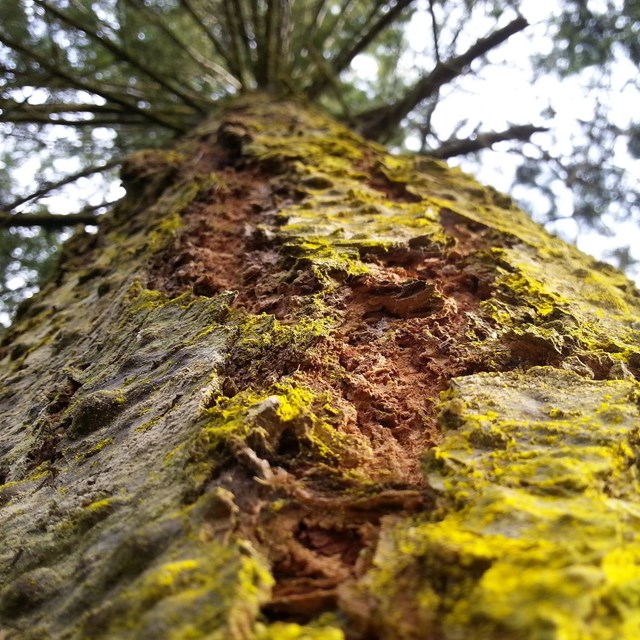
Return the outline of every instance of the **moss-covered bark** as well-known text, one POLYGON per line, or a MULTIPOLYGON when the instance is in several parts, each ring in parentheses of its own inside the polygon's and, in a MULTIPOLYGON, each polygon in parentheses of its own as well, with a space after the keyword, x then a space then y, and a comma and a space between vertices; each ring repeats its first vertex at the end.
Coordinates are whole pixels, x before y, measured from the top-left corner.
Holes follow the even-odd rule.
POLYGON ((316 639, 633 640, 640 625, 640 505, 637 475, 640 308, 638 291, 620 274, 545 233, 505 197, 437 161, 393 156, 303 106, 253 97, 223 110, 171 151, 134 154, 122 172, 128 194, 95 236, 79 235, 69 242, 57 278, 26 306, 0 346, 0 635, 8 639, 316 639))

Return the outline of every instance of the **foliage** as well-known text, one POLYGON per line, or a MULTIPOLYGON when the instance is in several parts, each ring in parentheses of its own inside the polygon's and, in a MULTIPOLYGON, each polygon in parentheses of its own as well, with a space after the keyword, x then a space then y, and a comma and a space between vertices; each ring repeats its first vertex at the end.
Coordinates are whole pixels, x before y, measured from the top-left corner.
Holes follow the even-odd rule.
MULTIPOLYGON (((63 236, 61 232, 42 229, 24 232, 13 229, 1 229, 0 234, 0 309, 13 309, 25 296, 37 290, 38 284, 48 277, 51 273, 56 260, 56 250, 63 236)), ((0 313, 0 320, 4 319, 0 313)))
MULTIPOLYGON (((553 183, 561 182, 572 191, 574 203, 572 214, 577 220, 604 233, 611 233, 612 222, 637 219, 640 212, 640 193, 634 173, 640 163, 640 122, 630 104, 637 99, 640 86, 636 72, 640 59, 640 3, 636 0, 609 0, 597 2, 590 0, 565 0, 560 11, 552 16, 547 27, 548 42, 553 45, 547 54, 533 57, 539 74, 552 74, 567 83, 575 83, 576 91, 591 96, 589 116, 576 118, 572 146, 563 150, 558 130, 545 147, 530 147, 518 172, 519 183, 536 189, 545 184, 548 190, 545 217, 552 220, 557 214, 557 197, 552 190, 553 183)), ((619 257, 630 256, 629 247, 621 246, 614 251, 619 257)), ((628 266, 628 261, 617 259, 622 267, 628 266)), ((550 108, 549 117, 556 114, 550 108)))

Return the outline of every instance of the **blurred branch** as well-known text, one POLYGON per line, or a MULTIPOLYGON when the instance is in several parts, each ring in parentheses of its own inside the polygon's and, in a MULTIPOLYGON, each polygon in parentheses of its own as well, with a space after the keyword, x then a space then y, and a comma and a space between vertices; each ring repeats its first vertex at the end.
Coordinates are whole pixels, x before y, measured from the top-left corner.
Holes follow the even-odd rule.
MULTIPOLYGON (((128 112, 117 106, 75 103, 53 103, 31 104, 25 101, 18 101, 8 98, 0 98, 0 121, 15 124, 63 125, 80 127, 87 126, 102 126, 113 127, 123 125, 142 125, 147 121, 141 114, 128 112)), ((175 116, 179 114, 185 123, 195 118, 196 114, 185 106, 181 110, 172 110, 156 109, 156 113, 161 116, 175 116)))
POLYGON ((266 49, 263 55, 266 54, 266 87, 276 86, 280 75, 280 68, 284 61, 285 43, 289 10, 289 0, 268 0, 265 24, 265 36, 266 49))
POLYGON ((440 64, 441 60, 439 46, 439 27, 436 20, 434 4, 434 0, 429 0, 429 10, 431 21, 432 33, 436 63, 440 64))
POLYGON ((482 132, 474 134, 472 137, 464 139, 453 139, 443 142, 441 146, 434 150, 425 152, 430 156, 441 159, 446 159, 457 156, 475 152, 489 148, 494 144, 503 141, 516 140, 524 142, 528 141, 534 133, 543 132, 547 132, 549 128, 530 125, 515 125, 499 132, 482 132))
POLYGON ((231 50, 232 56, 237 63, 238 67, 239 76, 242 82, 243 86, 247 86, 247 74, 251 71, 252 63, 251 51, 248 35, 238 0, 222 0, 222 4, 227 28, 227 35, 231 50))
POLYGON ((298 51, 305 49, 308 43, 313 43, 313 38, 324 21, 326 13, 328 0, 317 0, 315 5, 310 14, 310 18, 305 29, 299 31, 303 34, 299 41, 298 51))
MULTIPOLYGON (((122 108, 111 105, 105 105, 78 103, 53 103, 31 104, 27 103, 28 97, 23 101, 19 101, 9 98, 4 98, 0 97, 0 109, 3 113, 0 118, 6 119, 5 112, 9 115, 13 113, 31 113, 39 115, 47 115, 61 113, 113 113, 120 114, 124 113, 122 108)), ((14 121, 11 117, 10 121, 14 121)))
POLYGON ((226 64, 230 72, 239 81, 240 86, 244 86, 241 66, 239 66, 231 53, 224 47, 222 43, 206 23, 203 17, 198 13, 190 0, 179 0, 179 4, 186 10, 196 24, 206 36, 218 54, 226 64))
POLYGON ((325 75, 329 87, 330 87, 335 98, 340 105, 346 123, 351 122, 353 115, 350 108, 345 99, 344 93, 337 77, 333 75, 333 69, 324 59, 321 53, 317 51, 314 45, 310 43, 306 46, 311 58, 315 63, 318 70, 325 75))
MULTIPOLYGON (((391 8, 376 21, 367 27, 352 46, 342 48, 330 63, 333 68, 333 75, 337 77, 349 66, 354 58, 368 47, 381 32, 392 24, 398 17, 401 12, 412 4, 415 0, 398 0, 395 5, 391 8)), ((316 97, 327 87, 327 79, 325 74, 321 74, 310 86, 307 92, 311 98, 316 97)))
POLYGON ((89 176, 109 169, 122 164, 122 159, 116 159, 102 164, 86 168, 73 174, 69 175, 58 181, 51 183, 46 183, 42 185, 34 192, 28 196, 22 197, 7 206, 7 210, 12 210, 21 205, 32 200, 38 199, 61 187, 76 181, 81 178, 89 176))
POLYGON ((33 0, 39 6, 62 22, 83 33, 96 42, 112 54, 116 60, 125 62, 156 82, 159 86, 172 93, 185 103, 197 111, 204 113, 205 109, 200 100, 195 99, 186 92, 170 83, 162 74, 157 72, 132 55, 128 50, 109 38, 102 35, 51 5, 45 0, 33 0))
POLYGON ((9 212, 0 211, 0 228, 5 228, 18 227, 25 228, 38 227, 51 230, 82 224, 89 224, 94 225, 98 224, 99 218, 99 214, 89 212, 73 214, 36 214, 32 213, 24 214, 13 214, 9 212))
POLYGON ((225 69, 221 66, 209 60, 198 51, 183 41, 166 23, 159 13, 146 6, 139 0, 127 0, 136 10, 143 11, 145 16, 149 19, 170 39, 179 47, 197 64, 205 71, 209 74, 211 74, 210 79, 227 83, 237 89, 240 88, 240 83, 225 69))
POLYGON ((27 124, 68 126, 73 127, 113 127, 131 125, 135 125, 139 126, 145 124, 145 120, 139 116, 132 114, 123 114, 120 118, 112 117, 93 117, 89 119, 73 119, 61 117, 51 117, 25 114, 20 114, 6 119, 0 117, 0 122, 9 122, 13 124, 27 124))
POLYGON ((182 133, 184 132, 183 128, 156 115, 152 110, 141 108, 136 104, 128 101, 123 95, 105 90, 104 85, 91 83, 63 70, 60 65, 36 53, 28 47, 13 39, 0 30, 0 43, 10 48, 36 63, 41 68, 50 73, 53 78, 58 78, 68 82, 70 86, 104 98, 107 102, 111 102, 122 107, 127 111, 140 114, 149 121, 166 128, 182 133))
POLYGON ((360 131, 368 138, 383 141, 390 138, 404 118, 419 104, 430 97, 443 86, 465 72, 471 63, 528 26, 526 19, 518 17, 503 28, 499 29, 488 36, 478 40, 464 53, 437 64, 431 72, 417 81, 404 97, 390 105, 386 105, 364 112, 357 117, 360 131))

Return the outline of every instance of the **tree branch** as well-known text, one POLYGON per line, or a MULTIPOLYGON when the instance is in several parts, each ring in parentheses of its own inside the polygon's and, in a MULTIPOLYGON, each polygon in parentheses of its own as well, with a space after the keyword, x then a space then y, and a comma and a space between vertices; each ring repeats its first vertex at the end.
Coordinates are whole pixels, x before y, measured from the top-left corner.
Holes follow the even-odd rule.
POLYGON ((434 51, 436 63, 440 63, 441 61, 439 46, 439 29, 435 15, 434 0, 429 0, 429 11, 431 20, 432 34, 434 45, 434 51))
POLYGON ((40 198, 61 187, 76 181, 81 178, 89 176, 109 169, 122 164, 122 159, 116 159, 102 164, 90 167, 69 175, 59 181, 52 183, 45 183, 33 193, 27 196, 20 198, 7 206, 6 208, 11 210, 27 202, 40 198))
POLYGON ((263 53, 266 57, 266 66, 265 88, 270 88, 271 85, 277 81, 278 57, 280 53, 280 29, 281 11, 280 0, 267 0, 267 6, 265 20, 265 41, 266 47, 263 53))
MULTIPOLYGON (((354 58, 371 44, 378 35, 395 21, 401 12, 412 4, 415 0, 397 0, 396 4, 391 8, 358 37, 356 41, 352 46, 343 48, 330 63, 333 68, 333 75, 337 77, 349 66, 354 58)), ((307 91, 309 97, 313 98, 318 96, 327 86, 326 74, 321 74, 311 85, 307 91)))
POLYGON ((27 113, 14 115, 7 117, 0 116, 0 123, 23 124, 28 124, 76 127, 110 127, 129 126, 133 125, 138 126, 142 126, 146 125, 146 121, 141 117, 134 114, 123 114, 120 117, 98 116, 87 119, 69 118, 56 116, 55 118, 43 115, 31 114, 27 113))
POLYGON ((123 114, 122 108, 111 105, 102 105, 87 103, 51 103, 33 104, 23 101, 17 101, 13 99, 0 97, 0 110, 5 111, 18 111, 23 113, 27 112, 42 115, 47 115, 61 113, 108 113, 123 114))
POLYGON ((322 27, 324 20, 324 14, 328 0, 316 0, 314 7, 310 13, 310 18, 304 30, 300 29, 302 36, 301 38, 296 38, 298 46, 296 48, 296 52, 299 52, 305 49, 308 43, 314 43, 313 38, 317 31, 322 27))
POLYGON ((236 62, 227 50, 206 23, 201 15, 196 11, 195 7, 191 4, 191 0, 179 0, 180 5, 184 8, 191 17, 195 23, 201 30, 209 40, 216 52, 226 64, 230 73, 236 78, 241 88, 243 85, 240 69, 236 64, 236 62))
POLYGON ((127 111, 140 114, 153 123, 180 133, 184 133, 183 128, 156 115, 153 111, 139 107, 118 94, 105 90, 103 85, 97 85, 79 78, 65 71, 57 64, 38 54, 0 31, 0 43, 23 55, 34 62, 43 69, 49 73, 55 78, 59 78, 69 83, 73 87, 103 98, 122 107, 127 111))
POLYGON ((202 104, 180 89, 175 87, 161 74, 157 72, 133 56, 124 48, 109 38, 100 34, 72 18, 72 17, 52 6, 45 0, 34 0, 34 2, 62 22, 83 33, 110 52, 116 59, 127 63, 153 80, 161 87, 172 93, 189 106, 203 114, 205 110, 202 104))
POLYGON ((94 213, 60 214, 36 214, 32 213, 24 214, 13 214, 9 212, 0 211, 0 228, 7 228, 16 227, 27 228, 38 227, 51 230, 82 224, 87 225, 94 225, 98 224, 100 215, 94 213))
POLYGON ((166 23, 161 15, 152 9, 141 4, 140 0, 127 0, 139 11, 144 11, 144 15, 148 17, 159 29, 179 47, 197 64, 205 71, 210 74, 211 80, 224 82, 232 86, 237 89, 240 88, 240 82, 221 66, 209 60, 197 50, 185 43, 166 23))
POLYGON ((347 124, 351 123, 353 119, 353 115, 343 93, 340 83, 338 78, 333 76, 333 70, 313 45, 314 44, 308 43, 307 48, 310 56, 314 61, 318 70, 322 73, 326 75, 328 83, 332 91, 335 98, 342 108, 344 119, 347 124))
POLYGON ((251 68, 251 61, 245 57, 246 51, 248 45, 242 34, 241 23, 236 12, 236 4, 237 0, 223 0, 222 5, 228 38, 228 45, 231 52, 231 56, 235 62, 235 70, 244 88, 249 86, 247 75, 250 72, 255 74, 255 70, 251 68))
POLYGON ((404 97, 392 104, 377 108, 363 113, 358 116, 360 133, 373 140, 383 141, 391 137, 403 119, 419 104, 430 97, 444 85, 464 73, 472 62, 504 42, 513 35, 521 31, 528 26, 528 22, 522 17, 518 17, 503 28, 499 29, 488 36, 478 40, 464 53, 437 64, 431 72, 417 81, 404 97))
POLYGON ((427 155, 440 159, 446 159, 479 151, 487 148, 491 148, 493 144, 504 141, 515 140, 524 142, 528 141, 533 134, 540 132, 547 132, 549 128, 531 125, 515 125, 499 132, 480 132, 467 139, 454 139, 446 141, 438 148, 434 150, 426 152, 427 155))

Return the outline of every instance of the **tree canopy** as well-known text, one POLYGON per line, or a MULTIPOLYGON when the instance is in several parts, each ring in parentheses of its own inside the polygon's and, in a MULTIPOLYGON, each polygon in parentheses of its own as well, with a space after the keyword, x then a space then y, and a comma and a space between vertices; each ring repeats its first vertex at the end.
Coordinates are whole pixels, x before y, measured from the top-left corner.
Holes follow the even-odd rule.
POLYGON ((122 159, 132 150, 167 144, 196 125, 218 102, 247 91, 259 90, 314 101, 365 136, 401 149, 409 141, 418 142, 419 151, 442 158, 481 153, 502 141, 518 156, 518 183, 545 193, 549 200, 542 213, 550 220, 556 215, 560 181, 571 188, 576 200, 571 213, 592 225, 639 214, 640 198, 618 160, 640 156, 639 123, 612 113, 607 91, 624 63, 638 63, 638 1, 597 3, 584 0, 566 0, 542 25, 546 51, 531 50, 539 73, 579 77, 594 92, 596 108, 592 117, 578 122, 570 145, 554 122, 552 104, 536 122, 519 121, 517 112, 500 130, 487 129, 471 107, 457 128, 440 126, 437 117, 465 78, 491 65, 493 52, 504 49, 510 39, 527 31, 526 2, 499 0, 297 0, 5 0, 0 7, 0 131, 5 142, 0 155, 1 214, 0 295, 5 305, 15 304, 46 270, 46 261, 70 224, 89 224, 117 197, 112 186, 122 159), (70 202, 81 187, 85 206, 66 208, 64 217, 51 212, 51 194, 62 194, 70 202), (418 17, 428 26, 420 47, 410 40, 407 26, 418 17), (374 63, 371 74, 363 77, 355 63, 365 55, 374 63))

